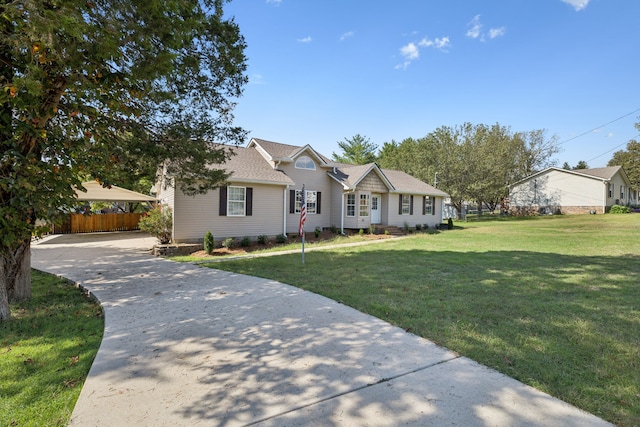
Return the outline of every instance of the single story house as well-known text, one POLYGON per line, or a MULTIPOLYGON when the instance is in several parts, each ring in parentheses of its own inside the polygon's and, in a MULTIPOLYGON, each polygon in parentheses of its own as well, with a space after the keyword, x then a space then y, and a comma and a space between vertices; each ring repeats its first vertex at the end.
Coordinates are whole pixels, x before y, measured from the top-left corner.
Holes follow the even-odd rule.
POLYGON ((622 166, 612 166, 601 168, 569 170, 554 167, 550 167, 527 177, 509 186, 509 207, 511 211, 536 211, 540 213, 560 213, 567 214, 590 213, 607 213, 614 204, 623 205, 636 205, 638 201, 638 191, 631 188, 630 182, 622 166))
POLYGON ((382 169, 375 163, 363 165, 352 165, 333 162, 308 145, 294 146, 253 138, 246 147, 232 148, 235 153, 225 164, 211 166, 223 169, 230 173, 226 185, 201 195, 188 196, 179 191, 174 178, 161 173, 155 187, 160 203, 171 207, 173 215, 173 241, 178 242, 200 242, 208 230, 215 238, 273 236, 298 232, 302 189, 305 188, 307 217, 305 231, 335 227, 339 230, 352 229, 366 229, 375 225, 406 226, 426 225, 434 227, 442 222, 442 203, 447 194, 401 171, 382 169))

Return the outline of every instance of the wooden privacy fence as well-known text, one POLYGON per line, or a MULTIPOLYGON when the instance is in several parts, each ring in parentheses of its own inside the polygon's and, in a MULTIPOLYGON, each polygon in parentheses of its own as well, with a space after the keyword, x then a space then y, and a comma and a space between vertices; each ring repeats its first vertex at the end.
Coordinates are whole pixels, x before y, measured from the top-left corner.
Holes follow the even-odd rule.
POLYGON ((143 214, 139 213, 121 213, 113 214, 92 214, 88 215, 80 214, 69 214, 64 222, 60 225, 54 226, 53 234, 59 234, 96 232, 123 231, 139 230, 138 224, 143 214))

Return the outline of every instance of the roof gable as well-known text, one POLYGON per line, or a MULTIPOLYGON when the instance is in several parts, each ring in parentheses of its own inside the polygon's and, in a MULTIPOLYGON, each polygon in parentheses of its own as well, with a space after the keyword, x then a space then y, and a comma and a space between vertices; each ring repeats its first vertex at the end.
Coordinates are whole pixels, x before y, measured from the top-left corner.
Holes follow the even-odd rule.
POLYGON ((301 155, 308 154, 320 163, 320 167, 327 167, 330 160, 313 149, 310 145, 298 146, 288 145, 256 138, 252 138, 247 147, 256 147, 267 160, 274 162, 292 162, 301 155))
POLYGON ((373 171, 383 182, 389 190, 394 190, 393 186, 379 168, 376 163, 368 163, 370 164, 360 165, 334 164, 333 170, 327 173, 329 176, 341 184, 342 184, 345 189, 351 190, 355 189, 360 182, 373 171))

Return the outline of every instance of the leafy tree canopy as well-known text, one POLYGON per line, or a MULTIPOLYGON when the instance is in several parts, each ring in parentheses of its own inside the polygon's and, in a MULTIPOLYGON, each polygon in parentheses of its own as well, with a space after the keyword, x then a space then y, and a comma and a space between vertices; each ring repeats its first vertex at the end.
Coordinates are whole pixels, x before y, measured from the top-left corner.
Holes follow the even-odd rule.
POLYGON ((555 137, 547 138, 544 130, 514 133, 507 127, 496 124, 491 126, 466 123, 455 127, 441 127, 419 139, 408 138, 399 143, 393 141, 383 145, 379 161, 382 167, 402 170, 426 182, 434 182, 437 173, 438 188, 448 192, 456 208, 460 210, 463 202, 475 201, 495 207, 507 194, 508 185, 534 172, 553 164, 552 156, 559 151, 555 137))
POLYGON ((624 169, 631 183, 631 187, 636 190, 640 190, 640 142, 631 139, 626 146, 626 150, 622 150, 614 152, 612 159, 608 162, 608 166, 622 166, 624 169))
POLYGON ((3 318, 3 291, 7 290, 10 298, 15 290, 15 280, 32 233, 36 232, 35 219, 54 219, 62 208, 74 203, 73 185, 80 185, 81 176, 91 176, 106 184, 117 183, 124 173, 133 170, 144 176, 164 162, 167 172, 177 177, 182 189, 191 194, 213 188, 226 178, 224 171, 209 169, 207 164, 223 162, 229 154, 216 143, 234 144, 242 142, 247 133, 232 124, 234 102, 241 94, 246 80, 245 43, 234 20, 223 17, 223 0, 203 0, 196 2, 152 0, 43 0, 0 1, 0 180, 0 240, 2 244, 0 270, 0 319, 3 318))

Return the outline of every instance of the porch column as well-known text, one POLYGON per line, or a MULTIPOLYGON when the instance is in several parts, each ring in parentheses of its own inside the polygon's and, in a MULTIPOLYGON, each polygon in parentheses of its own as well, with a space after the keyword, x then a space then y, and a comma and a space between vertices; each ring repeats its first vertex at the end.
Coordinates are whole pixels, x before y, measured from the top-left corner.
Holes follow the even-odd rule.
POLYGON ((340 223, 341 234, 344 234, 344 220, 345 214, 344 197, 346 193, 343 192, 341 198, 341 225, 340 223))
POLYGON ((287 221, 286 223, 287 217, 287 211, 288 213, 287 206, 287 201, 286 199, 288 187, 287 185, 283 190, 283 235, 287 237, 287 231, 286 233, 287 225, 287 221))

